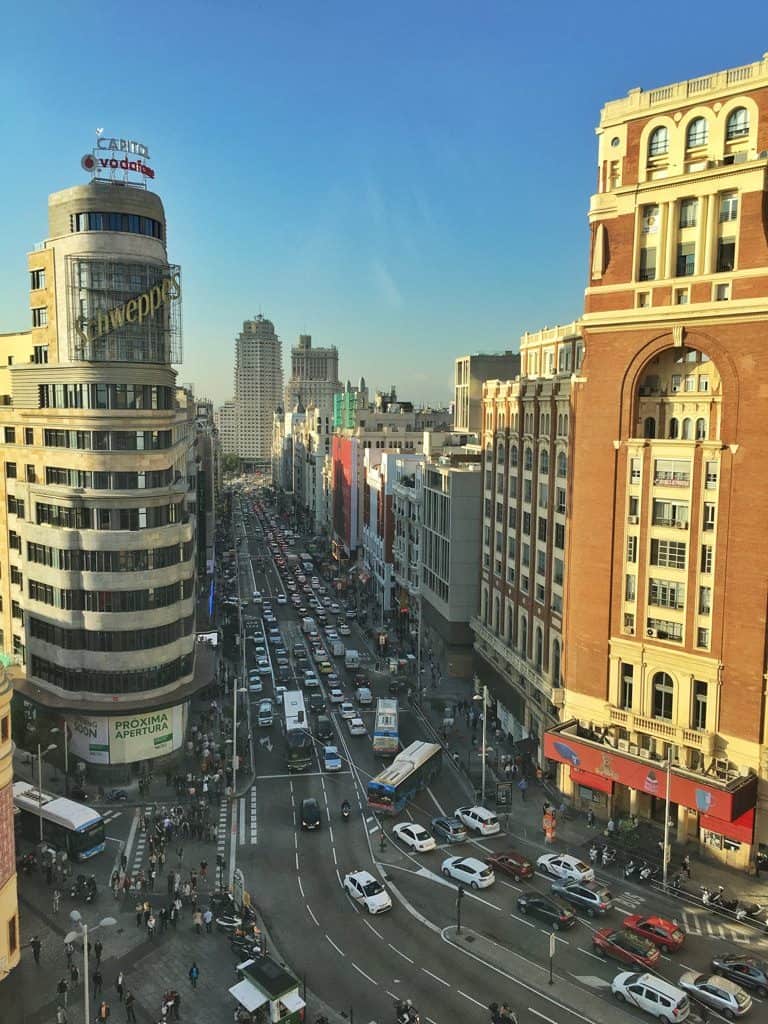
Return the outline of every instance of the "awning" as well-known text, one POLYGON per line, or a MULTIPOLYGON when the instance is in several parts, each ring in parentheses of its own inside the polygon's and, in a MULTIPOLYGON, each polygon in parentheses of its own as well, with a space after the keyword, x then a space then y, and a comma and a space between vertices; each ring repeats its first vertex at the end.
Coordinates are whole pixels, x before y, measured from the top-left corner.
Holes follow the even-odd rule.
POLYGON ((722 820, 711 815, 702 814, 699 819, 700 827, 739 842, 751 845, 753 841, 755 812, 754 807, 731 822, 722 820))
POLYGON ((237 1000, 244 1009, 251 1013, 267 1003, 269 1001, 267 996, 258 988, 245 978, 229 989, 229 993, 237 1000))
POLYGON ((296 1012, 302 1010, 306 1005, 303 999, 298 994, 298 990, 279 997, 279 1002, 290 1012, 296 1012))
POLYGON ((579 785, 584 786, 590 789, 600 791, 608 794, 612 794, 613 784, 609 779, 573 766, 570 769, 570 776, 573 782, 579 785))

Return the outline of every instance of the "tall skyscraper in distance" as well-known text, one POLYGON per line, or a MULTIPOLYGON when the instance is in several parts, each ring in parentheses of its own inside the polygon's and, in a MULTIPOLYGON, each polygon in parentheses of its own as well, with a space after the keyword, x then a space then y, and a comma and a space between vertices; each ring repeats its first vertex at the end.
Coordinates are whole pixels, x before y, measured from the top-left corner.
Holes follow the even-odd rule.
POLYGON ((243 322, 243 328, 236 341, 235 378, 235 395, 237 446, 237 454, 244 469, 263 469, 271 467, 273 421, 275 412, 283 401, 283 383, 281 342, 276 333, 273 323, 260 314, 252 320, 243 322))
POLYGON ((313 404, 323 410, 333 411, 333 396, 343 388, 338 376, 338 351, 336 346, 313 348, 311 335, 303 334, 299 336, 298 344, 291 348, 291 375, 285 387, 284 406, 286 410, 293 409, 298 399, 305 408, 313 404))

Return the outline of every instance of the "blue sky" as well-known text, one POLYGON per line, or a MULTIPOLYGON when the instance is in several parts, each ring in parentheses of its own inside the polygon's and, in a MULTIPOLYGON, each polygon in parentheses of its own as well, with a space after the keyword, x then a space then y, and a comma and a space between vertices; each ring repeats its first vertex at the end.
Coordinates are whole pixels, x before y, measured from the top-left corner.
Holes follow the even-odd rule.
POLYGON ((299 332, 311 333, 315 343, 339 346, 342 378, 365 376, 371 386, 397 385, 400 396, 432 403, 450 398, 453 360, 461 352, 517 349, 521 331, 571 320, 581 312, 587 261, 587 209, 597 166, 594 130, 602 104, 636 86, 649 88, 760 59, 768 41, 766 7, 751 0, 740 5, 738 23, 749 31, 718 31, 724 8, 711 0, 613 5, 551 1, 547 5, 509 2, 306 2, 302 0, 135 5, 40 1, 6 8, 0 52, 3 226, 0 236, 0 333, 28 326, 26 252, 46 235, 46 196, 52 191, 86 181, 79 158, 93 146, 95 129, 147 142, 168 218, 170 259, 183 265, 185 360, 178 377, 220 402, 231 394, 234 338, 243 320, 260 311, 273 320, 284 343, 284 364, 299 332))

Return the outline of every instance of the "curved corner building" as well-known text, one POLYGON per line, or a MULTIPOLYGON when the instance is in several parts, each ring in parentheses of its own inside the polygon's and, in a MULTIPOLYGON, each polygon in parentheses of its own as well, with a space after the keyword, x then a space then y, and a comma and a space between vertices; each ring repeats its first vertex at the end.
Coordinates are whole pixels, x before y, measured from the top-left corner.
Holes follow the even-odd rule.
POLYGON ((182 743, 189 697, 213 677, 208 651, 195 656, 195 522, 187 507, 188 490, 194 486, 194 405, 187 391, 177 387, 173 365, 181 361, 181 281, 179 267, 168 263, 165 214, 159 196, 126 183, 96 180, 53 194, 49 200, 49 238, 29 256, 32 330, 18 335, 0 335, 0 419, 4 433, 1 510, 7 539, 0 589, 2 597, 0 646, 15 655, 14 683, 17 694, 67 721, 71 758, 102 766, 135 764, 173 753, 182 743))

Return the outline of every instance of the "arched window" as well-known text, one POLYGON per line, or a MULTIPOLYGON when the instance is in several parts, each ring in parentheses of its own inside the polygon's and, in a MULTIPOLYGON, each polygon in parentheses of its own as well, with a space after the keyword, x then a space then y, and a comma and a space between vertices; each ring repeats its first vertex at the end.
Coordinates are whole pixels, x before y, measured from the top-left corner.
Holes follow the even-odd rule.
POLYGON ((549 454, 547 449, 543 448, 540 453, 539 460, 539 470, 540 474, 546 474, 549 470, 549 454))
POLYGON ((557 432, 558 436, 562 436, 562 429, 563 419, 562 414, 558 414, 557 423, 557 432))
POLYGON ((511 467, 517 467, 518 463, 518 451, 517 446, 513 444, 510 446, 509 461, 511 467))
POLYGON ((557 454, 557 474, 558 478, 566 478, 567 474, 567 455, 563 451, 557 454))
POLYGON ((670 419, 668 436, 670 439, 674 439, 678 438, 679 434, 679 421, 674 417, 670 419))
POLYGON ((664 155, 668 153, 669 141, 667 126, 659 126, 650 134, 648 149, 648 157, 654 157, 664 155))
POLYGON ((498 595, 496 593, 493 600, 493 614, 492 627, 494 631, 498 633, 499 627, 500 600, 498 595))
POLYGON ((728 141, 742 138, 748 135, 749 131, 749 117, 747 109, 743 107, 738 107, 729 114, 726 125, 726 138, 728 141))
POLYGON ((488 611, 487 607, 488 603, 488 591, 484 588, 481 593, 481 620, 487 623, 487 617, 488 611))
POLYGON ((523 657, 527 657, 527 619, 523 616, 520 621, 520 629, 519 633, 520 645, 520 649, 523 657))
POLYGON ((511 641, 512 619, 512 606, 509 602, 505 604, 504 627, 504 636, 505 642, 509 643, 511 641))
POLYGON ((553 687, 560 687, 561 683, 561 650, 559 640, 555 639, 552 646, 551 676, 553 687))
POLYGON ((569 427, 569 419, 568 414, 564 414, 563 421, 563 436, 567 436, 569 427))
POLYGON ((653 676, 652 687, 652 698, 653 702, 652 713, 653 717, 669 720, 673 719, 674 684, 670 675, 665 672, 658 672, 653 676))
POLYGON ((503 463, 505 458, 505 449, 503 441, 498 442, 497 449, 497 463, 503 463))
POLYGON ((686 440, 690 440, 692 437, 692 423, 691 419, 686 417, 682 422, 682 431, 681 435, 682 439, 686 440))
POLYGON ((526 447, 524 451, 524 470, 532 470, 533 456, 532 450, 530 447, 526 447))
POLYGON ((656 425, 654 417, 647 417, 644 422, 644 437, 647 439, 653 439, 656 435, 656 425))
POLYGON ((696 117, 688 126, 686 138, 686 147, 688 149, 706 145, 708 141, 708 125, 707 120, 703 117, 696 117))
POLYGON ((695 435, 695 440, 702 440, 706 439, 706 421, 703 417, 696 420, 695 435))
POLYGON ((538 670, 542 670, 543 658, 543 633, 541 627, 537 627, 535 637, 535 665, 538 670))

